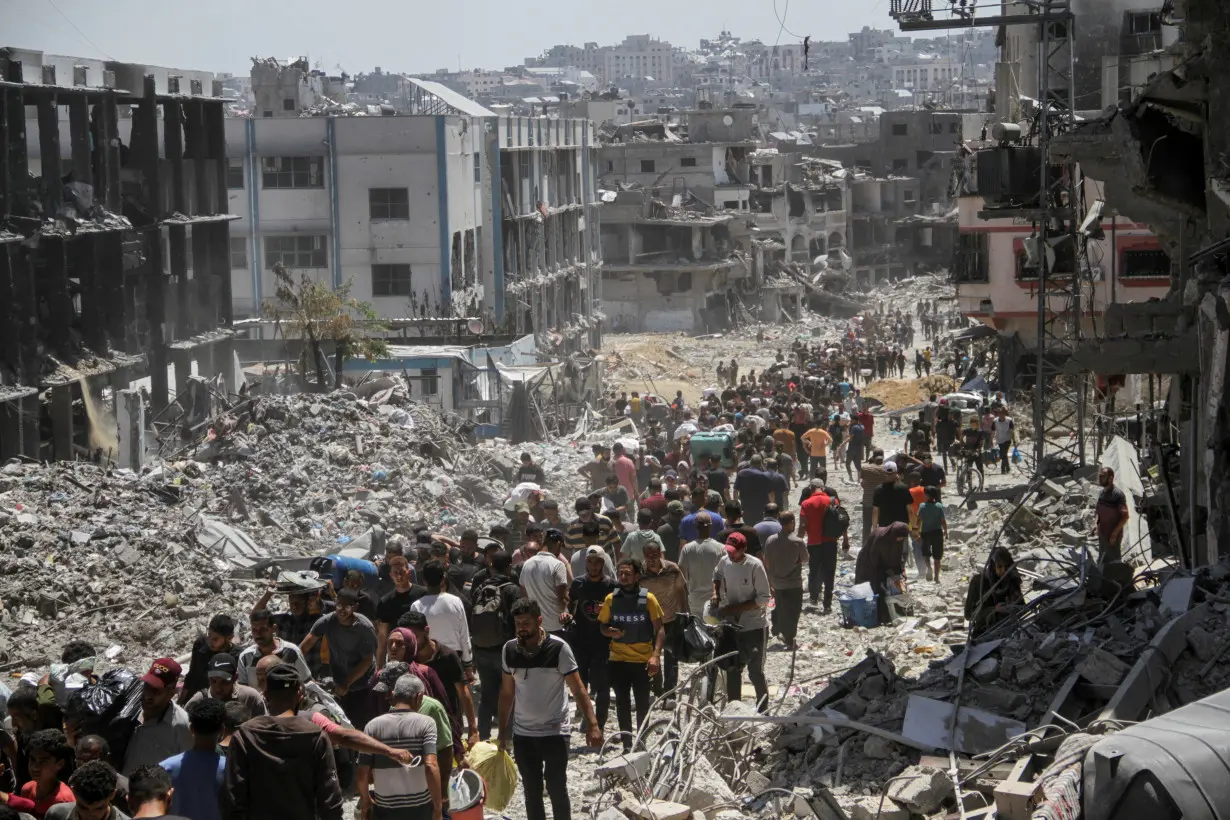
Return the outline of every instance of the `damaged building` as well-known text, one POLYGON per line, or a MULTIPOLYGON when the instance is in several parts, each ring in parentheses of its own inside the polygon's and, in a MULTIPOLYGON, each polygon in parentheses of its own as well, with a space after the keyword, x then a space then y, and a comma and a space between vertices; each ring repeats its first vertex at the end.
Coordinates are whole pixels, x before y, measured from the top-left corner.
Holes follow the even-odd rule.
POLYGON ((708 332, 728 326, 734 320, 743 298, 758 289, 760 276, 753 263, 748 218, 751 184, 749 156, 756 149, 754 109, 689 111, 683 123, 651 120, 606 130, 598 159, 600 185, 605 189, 601 233, 603 267, 602 306, 611 328, 633 330, 708 332))
POLYGON ((0 459, 21 455, 36 459, 106 456, 128 466, 139 462, 146 401, 133 384, 148 385, 149 411, 162 414, 176 393, 183 395, 216 376, 236 390, 229 267, 230 232, 223 102, 211 74, 135 64, 66 57, 12 47, 0 49, 0 142, 5 148, 0 186, 0 459), (118 441, 94 422, 105 390, 110 390, 121 433, 118 441))
POLYGON ((597 274, 600 265, 591 124, 584 120, 500 116, 436 82, 407 78, 409 115, 348 116, 345 108, 325 107, 315 116, 228 119, 230 209, 242 218, 235 226, 230 256, 236 315, 258 317, 274 290, 273 265, 306 272, 338 288, 349 282, 351 296, 371 304, 380 317, 397 322, 404 336, 433 335, 440 321, 484 335, 534 335, 543 353, 575 351, 598 345, 597 274))

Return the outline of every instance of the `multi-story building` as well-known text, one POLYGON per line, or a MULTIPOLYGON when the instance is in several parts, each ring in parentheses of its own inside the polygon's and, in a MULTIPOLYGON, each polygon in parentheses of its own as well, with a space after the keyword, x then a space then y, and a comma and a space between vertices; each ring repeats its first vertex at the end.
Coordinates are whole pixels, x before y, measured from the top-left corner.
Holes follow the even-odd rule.
POLYGON ((947 61, 934 61, 929 63, 897 64, 893 66, 893 82, 895 88, 923 92, 930 92, 942 95, 944 91, 961 82, 963 68, 961 64, 947 61))
POLYGON ((465 88, 468 96, 473 97, 488 95, 498 92, 503 83, 504 77, 502 72, 477 69, 462 73, 457 79, 465 88))
POLYGON ((623 78, 653 78, 659 86, 671 87, 674 81, 674 56, 671 43, 645 35, 628 35, 623 42, 608 49, 603 56, 604 63, 601 76, 607 84, 616 84, 623 78))
POLYGON ((232 233, 230 267, 236 314, 255 316, 274 292, 273 265, 278 262, 295 271, 307 271, 336 287, 349 282, 352 296, 371 303, 380 316, 428 323, 448 319, 479 319, 487 329, 534 333, 543 348, 575 349, 598 344, 593 298, 600 259, 596 237, 597 205, 592 167, 592 125, 587 121, 499 116, 435 82, 410 80, 416 90, 411 116, 365 117, 307 117, 290 120, 235 119, 226 121, 231 211, 241 216, 232 233), (531 247, 514 249, 509 233, 526 234, 530 222, 531 247), (566 289, 580 297, 565 299, 556 293, 566 289), (535 287, 523 286, 533 276, 541 279, 535 287))
POLYGON ((22 454, 34 459, 75 460, 80 452, 138 469, 144 456, 143 400, 132 384, 147 378, 151 410, 161 414, 178 394, 219 375, 228 391, 237 389, 227 255, 230 244, 221 86, 210 73, 48 54, 33 50, 0 47, 0 138, 6 165, 0 176, 0 459, 22 454), (104 387, 112 390, 117 427, 87 416, 87 406, 100 405, 104 387), (44 395, 51 437, 39 428, 44 408, 44 395))

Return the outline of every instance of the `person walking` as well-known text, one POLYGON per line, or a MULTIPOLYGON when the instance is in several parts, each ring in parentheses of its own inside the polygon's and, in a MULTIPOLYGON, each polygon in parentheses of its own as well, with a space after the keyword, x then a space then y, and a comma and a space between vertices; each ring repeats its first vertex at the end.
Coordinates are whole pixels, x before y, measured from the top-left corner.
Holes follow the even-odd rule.
POLYGON ((999 451, 1001 474, 1008 474, 1010 470, 1009 456, 1011 449, 1016 443, 1016 434, 1014 421, 1008 414, 1006 407, 1000 406, 996 417, 992 423, 992 430, 995 443, 999 451))
POLYGON ((340 704, 353 724, 357 726, 365 725, 372 716, 370 681, 378 645, 376 629, 367 618, 357 613, 358 597, 354 590, 344 588, 338 593, 335 611, 321 616, 299 648, 306 655, 319 640, 327 641, 330 672, 334 682, 334 692, 340 704))
POLYGON ((1098 539, 1100 564, 1122 560, 1122 541, 1124 529, 1129 517, 1125 494, 1114 484, 1115 474, 1114 470, 1108 467, 1102 467, 1099 473, 1099 485, 1103 488, 1100 492, 1095 506, 1094 525, 1093 531, 1098 539))
POLYGON ((589 747, 601 747, 603 742, 602 726, 598 723, 571 649, 563 639, 544 632, 541 609, 533 599, 523 598, 514 603, 513 614, 516 638, 505 645, 502 657, 504 674, 500 696, 498 748, 503 752, 511 741, 523 791, 527 820, 545 820, 544 783, 551 800, 553 820, 571 820, 571 804, 567 786, 570 725, 569 691, 580 706, 586 722, 586 737, 589 747))
POLYGON ((616 588, 616 584, 607 578, 605 567, 607 558, 602 548, 596 545, 588 547, 585 559, 585 573, 575 578, 570 586, 568 611, 564 615, 567 625, 566 637, 576 659, 580 677, 592 696, 599 725, 604 727, 609 713, 610 685, 608 674, 609 646, 610 640, 603 632, 599 614, 606 599, 616 588))
POLYGON ((701 512, 696 516, 695 523, 697 534, 697 539, 685 545, 680 554, 679 566, 684 575, 688 592, 688 611, 699 617, 703 617, 706 606, 712 596, 713 573, 725 554, 724 546, 710 536, 712 520, 708 512, 701 512))
POLYGON ((406 673, 398 678, 392 689, 390 710, 366 723, 364 730, 366 734, 392 748, 408 751, 420 760, 417 765, 406 766, 386 757, 366 753, 359 756, 357 778, 362 817, 374 820, 439 820, 443 815, 444 797, 437 752, 438 734, 436 720, 420 712, 426 693, 426 687, 416 675, 406 673))
POLYGON ((511 562, 508 553, 497 549, 488 553, 488 574, 475 586, 471 588, 472 612, 471 640, 473 648, 474 666, 480 682, 480 702, 478 708, 478 729, 481 740, 489 740, 492 726, 498 715, 499 694, 502 677, 501 653, 505 644, 514 637, 511 608, 520 595, 518 584, 511 577, 511 562))
POLYGON ((653 544, 647 544, 645 548, 645 558, 641 583, 657 600, 662 610, 665 635, 660 673, 652 678, 652 691, 657 696, 674 689, 678 681, 678 661, 676 650, 681 636, 679 613, 689 613, 687 585, 682 572, 676 563, 666 560, 662 549, 653 544))
POLYGON ((636 558, 626 558, 617 565, 618 588, 606 596, 598 617, 604 635, 611 640, 608 671, 610 681, 615 693, 618 724, 625 753, 631 752, 635 736, 632 721, 632 698, 636 701, 637 727, 642 725, 648 712, 650 693, 650 679, 660 672, 661 655, 664 639, 663 612, 655 596, 639 585, 643 567, 636 558))
POLYGON ((926 499, 919 507, 917 515, 920 525, 920 535, 924 559, 932 562, 933 566, 932 578, 938 586, 940 579, 941 561, 947 536, 947 525, 945 509, 940 498, 940 490, 937 486, 931 485, 924 488, 926 499))
POLYGON ((775 604, 772 614, 773 633, 780 635, 787 650, 794 651, 797 647, 795 641, 803 603, 802 569, 809 556, 806 543, 796 535, 796 520, 793 512, 786 512, 779 515, 780 531, 766 539, 763 554, 763 562, 775 604))
POLYGON ((741 533, 733 533, 728 537, 726 553, 720 560, 714 572, 711 605, 720 616, 737 627, 734 638, 738 653, 737 662, 728 669, 726 675, 727 699, 731 702, 742 700, 742 672, 746 669, 755 691, 758 711, 763 712, 768 708, 768 688, 764 673, 765 649, 767 632, 766 607, 771 597, 767 574, 761 561, 747 553, 747 540, 741 533))
POLYGON ((834 591, 839 537, 845 538, 846 550, 848 554, 848 534, 836 535, 841 528, 826 520, 830 509, 839 505, 836 492, 827 487, 822 489, 813 489, 801 503, 800 510, 803 520, 809 562, 808 581, 808 591, 811 605, 815 606, 822 601, 822 615, 831 614, 832 595, 834 591))

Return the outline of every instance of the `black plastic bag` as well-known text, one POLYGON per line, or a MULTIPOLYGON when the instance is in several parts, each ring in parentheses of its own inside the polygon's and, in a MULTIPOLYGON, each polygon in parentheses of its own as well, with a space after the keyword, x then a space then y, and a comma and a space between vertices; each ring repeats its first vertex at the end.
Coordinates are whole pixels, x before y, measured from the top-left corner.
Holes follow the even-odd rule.
POLYGON ((70 697, 66 711, 68 718, 79 723, 78 735, 97 734, 106 739, 110 747, 113 760, 122 763, 141 714, 142 684, 134 673, 123 669, 115 669, 107 672, 95 683, 90 683, 78 690, 70 697))
POLYGON ((701 622, 699 618, 681 612, 677 617, 683 620, 679 641, 678 654, 679 660, 690 663, 704 663, 712 658, 715 644, 713 639, 701 622))

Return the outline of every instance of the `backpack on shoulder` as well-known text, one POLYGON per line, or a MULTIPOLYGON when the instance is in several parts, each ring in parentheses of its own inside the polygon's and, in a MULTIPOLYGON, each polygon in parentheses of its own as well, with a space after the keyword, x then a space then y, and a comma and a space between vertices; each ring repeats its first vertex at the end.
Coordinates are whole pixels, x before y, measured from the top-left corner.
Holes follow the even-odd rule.
POLYGON ((511 640, 515 633, 509 608, 505 604, 505 587, 517 587, 512 581, 506 580, 499 582, 489 580, 480 585, 477 589, 472 591, 472 612, 471 637, 473 645, 485 648, 501 647, 506 641, 511 640))
POLYGON ((825 513, 822 525, 822 536, 827 540, 837 540, 847 533, 850 523, 849 514, 835 498, 830 503, 825 513))

